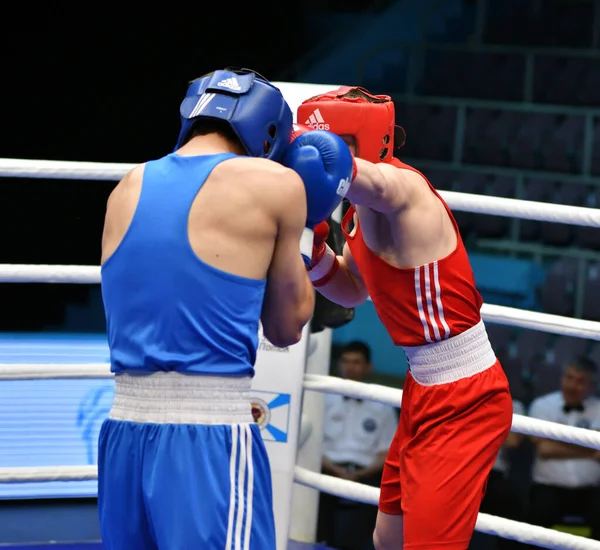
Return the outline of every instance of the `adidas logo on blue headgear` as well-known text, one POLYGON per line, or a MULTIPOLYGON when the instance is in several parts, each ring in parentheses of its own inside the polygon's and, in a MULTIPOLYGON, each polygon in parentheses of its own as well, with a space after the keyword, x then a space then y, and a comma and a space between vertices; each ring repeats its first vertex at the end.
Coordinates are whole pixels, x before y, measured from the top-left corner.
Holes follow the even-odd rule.
POLYGON ((181 127, 176 149, 180 148, 185 142, 196 120, 207 118, 217 119, 226 121, 237 135, 249 156, 266 158, 278 161, 289 144, 292 131, 293 115, 281 92, 258 73, 245 69, 226 69, 215 71, 192 82, 180 107, 181 127))

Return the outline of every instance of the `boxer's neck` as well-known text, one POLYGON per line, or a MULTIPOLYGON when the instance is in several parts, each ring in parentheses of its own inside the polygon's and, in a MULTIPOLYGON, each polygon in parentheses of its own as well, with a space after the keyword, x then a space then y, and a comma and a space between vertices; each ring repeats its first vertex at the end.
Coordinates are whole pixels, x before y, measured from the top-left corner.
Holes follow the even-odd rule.
POLYGON ((247 153, 237 145, 218 133, 209 134, 196 136, 192 138, 182 147, 178 150, 178 154, 185 156, 190 156, 216 154, 229 152, 239 155, 244 155, 247 153))

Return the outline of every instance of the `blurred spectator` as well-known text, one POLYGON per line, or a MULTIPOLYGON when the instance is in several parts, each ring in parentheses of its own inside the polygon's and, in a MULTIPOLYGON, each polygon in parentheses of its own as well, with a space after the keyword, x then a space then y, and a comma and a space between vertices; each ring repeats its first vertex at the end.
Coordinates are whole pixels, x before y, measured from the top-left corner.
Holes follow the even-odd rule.
MULTIPOLYGON (((550 527, 563 521, 566 516, 580 516, 591 529, 591 539, 600 540, 600 501, 599 497, 600 475, 600 451, 548 439, 534 437, 532 440, 536 448, 536 455, 533 468, 529 518, 530 523, 546 527, 550 527)), ((592 395, 595 380, 596 366, 589 358, 582 357, 567 364, 562 375, 560 390, 535 399, 530 406, 530 417, 588 429, 600 429, 600 400, 592 395)))
MULTIPOLYGON (((341 478, 379 487, 383 466, 387 452, 395 433, 398 419, 396 410, 392 407, 369 401, 358 400, 328 393, 325 397, 323 457, 322 471, 326 474, 341 478)), ((319 541, 340 550, 363 550, 372 548, 372 536, 376 519, 377 507, 363 504, 321 493, 317 537, 319 541)), ((342 348, 338 364, 340 375, 346 379, 363 382, 372 369, 370 348, 362 342, 351 342, 342 348)))
MULTIPOLYGON (((518 495, 516 495, 509 480, 510 466, 510 451, 520 446, 524 438, 521 434, 511 432, 507 438, 498 456, 488 479, 487 489, 480 508, 480 512, 518 521, 522 521, 522 506, 518 495)), ((503 538, 497 538, 495 549, 500 550, 507 550, 515 548, 522 548, 522 544, 503 538)), ((513 414, 525 415, 525 409, 521 401, 513 400, 513 414)))

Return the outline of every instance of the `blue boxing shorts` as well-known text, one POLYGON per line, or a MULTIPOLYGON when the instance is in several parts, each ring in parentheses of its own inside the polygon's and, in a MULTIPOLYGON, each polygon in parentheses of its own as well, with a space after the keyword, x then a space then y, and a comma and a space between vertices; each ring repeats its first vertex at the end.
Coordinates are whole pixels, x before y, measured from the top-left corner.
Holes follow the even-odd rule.
POLYGON ((270 467, 266 450, 258 427, 252 420, 249 391, 250 379, 214 377, 159 372, 148 375, 118 375, 115 379, 115 400, 109 417, 102 426, 99 439, 98 468, 98 501, 101 534, 105 550, 276 550, 270 467))

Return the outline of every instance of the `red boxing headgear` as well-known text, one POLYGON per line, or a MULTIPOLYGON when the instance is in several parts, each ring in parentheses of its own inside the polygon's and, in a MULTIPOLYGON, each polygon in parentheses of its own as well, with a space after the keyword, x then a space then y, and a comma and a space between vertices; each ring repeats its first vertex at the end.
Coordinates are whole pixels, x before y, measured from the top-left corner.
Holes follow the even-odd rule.
MULTIPOLYGON (((309 126, 314 129, 327 130, 339 135, 352 135, 356 141, 358 157, 374 163, 381 162, 391 162, 393 157, 394 143, 395 119, 394 105, 390 96, 384 95, 373 95, 364 88, 343 86, 338 89, 311 98, 305 101, 298 107, 297 116, 297 123, 309 126), (358 91, 354 97, 347 97, 350 91, 358 91)), ((400 147, 404 142, 405 137, 403 129, 399 128, 402 133, 400 147)))

